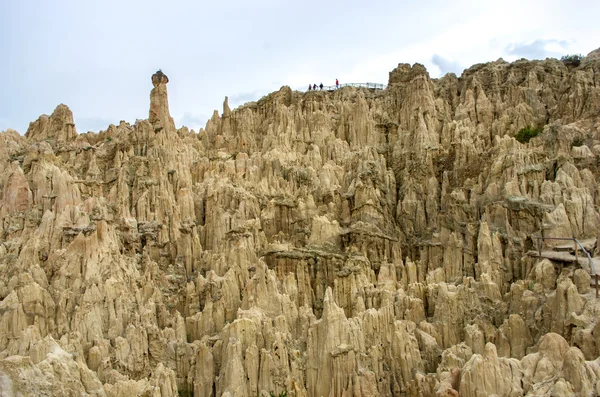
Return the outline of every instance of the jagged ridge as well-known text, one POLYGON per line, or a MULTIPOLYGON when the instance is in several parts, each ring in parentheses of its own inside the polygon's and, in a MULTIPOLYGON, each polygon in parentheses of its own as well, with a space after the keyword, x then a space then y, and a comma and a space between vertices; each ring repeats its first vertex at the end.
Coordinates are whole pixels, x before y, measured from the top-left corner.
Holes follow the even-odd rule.
POLYGON ((585 270, 527 257, 532 235, 598 237, 598 186, 600 63, 596 50, 573 69, 556 60, 497 62, 472 66, 459 78, 451 74, 433 81, 422 66, 401 64, 391 73, 386 91, 346 88, 333 92, 295 92, 287 87, 231 112, 226 101, 198 134, 176 128, 169 113, 165 74, 153 75, 149 118, 132 126, 124 122, 99 133, 77 134, 70 109, 63 105, 32 123, 24 137, 10 130, 0 135, 0 341, 0 390, 22 394, 122 396, 144 395, 249 396, 287 390, 295 396, 488 395, 587 395, 600 392, 599 344, 596 314, 600 308, 590 289, 590 276, 585 270), (524 145, 512 138, 523 126, 544 125, 543 134, 524 145))

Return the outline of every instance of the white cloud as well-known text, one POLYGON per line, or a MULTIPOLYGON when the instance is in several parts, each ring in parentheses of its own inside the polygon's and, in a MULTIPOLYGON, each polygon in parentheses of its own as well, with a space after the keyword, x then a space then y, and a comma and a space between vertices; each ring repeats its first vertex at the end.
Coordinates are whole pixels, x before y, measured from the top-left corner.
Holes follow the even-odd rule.
POLYGON ((438 54, 434 54, 431 60, 432 63, 440 69, 441 75, 448 73, 454 73, 459 76, 465 68, 460 62, 452 60, 447 59, 438 54))
POLYGON ((209 117, 205 114, 194 114, 187 112, 182 115, 182 117, 178 118, 178 122, 176 124, 178 128, 185 126, 197 132, 202 128, 204 128, 209 117))
POLYGON ((544 59, 548 57, 557 57, 564 53, 565 49, 569 44, 566 40, 544 39, 537 39, 529 42, 511 43, 505 47, 505 51, 507 54, 530 59, 544 59))
POLYGON ((74 114, 73 119, 74 117, 75 127, 78 133, 86 133, 90 131, 97 132, 102 130, 106 130, 110 124, 118 125, 120 123, 120 119, 115 119, 99 117, 87 117, 77 116, 77 114, 74 114))
POLYGON ((236 107, 252 101, 256 101, 268 93, 261 90, 254 90, 254 91, 236 94, 229 97, 229 103, 230 107, 236 107))

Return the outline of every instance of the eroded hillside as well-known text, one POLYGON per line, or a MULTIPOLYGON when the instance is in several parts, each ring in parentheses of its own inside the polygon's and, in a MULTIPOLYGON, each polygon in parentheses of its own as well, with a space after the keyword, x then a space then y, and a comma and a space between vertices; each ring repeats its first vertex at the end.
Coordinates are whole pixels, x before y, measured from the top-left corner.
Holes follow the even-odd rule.
POLYGON ((159 72, 152 77, 149 118, 132 125, 122 122, 99 133, 77 134, 71 111, 64 104, 32 123, 24 137, 10 129, 0 135, 0 394, 12 396, 253 396, 287 392, 289 396, 441 396, 600 395, 600 300, 595 297, 588 266, 532 257, 537 237, 573 237, 590 242, 592 254, 600 231, 600 50, 595 50, 576 67, 554 60, 487 63, 473 66, 459 78, 451 74, 435 81, 421 65, 400 64, 390 74, 387 90, 377 91, 347 87, 333 92, 296 92, 287 87, 232 111, 226 101, 198 134, 175 127, 167 102, 167 77, 159 72), (526 126, 542 128, 540 134, 525 144, 513 137, 526 126))

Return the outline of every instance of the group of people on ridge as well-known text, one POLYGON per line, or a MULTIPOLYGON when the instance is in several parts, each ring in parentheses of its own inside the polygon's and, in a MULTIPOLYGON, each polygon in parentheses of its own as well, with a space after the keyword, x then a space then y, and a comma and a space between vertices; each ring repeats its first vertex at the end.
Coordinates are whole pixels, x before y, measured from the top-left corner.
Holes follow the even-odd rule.
MULTIPOLYGON (((312 85, 310 83, 308 86, 308 91, 314 90, 316 91, 318 87, 320 90, 323 90, 323 83, 322 83, 318 86, 317 87, 316 83, 312 85)), ((340 88, 339 87, 339 82, 337 78, 335 82, 336 89, 340 88)))

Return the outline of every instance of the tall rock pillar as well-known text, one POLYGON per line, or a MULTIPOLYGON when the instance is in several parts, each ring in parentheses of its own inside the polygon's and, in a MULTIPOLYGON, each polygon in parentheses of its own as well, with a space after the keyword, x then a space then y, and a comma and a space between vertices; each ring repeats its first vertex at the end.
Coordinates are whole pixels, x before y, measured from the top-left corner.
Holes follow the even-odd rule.
POLYGON ((168 77, 160 70, 152 75, 152 82, 154 87, 151 91, 150 96, 150 101, 149 122, 153 125, 156 132, 165 129, 168 131, 175 131, 175 125, 169 111, 167 89, 166 85, 169 81, 168 77))

